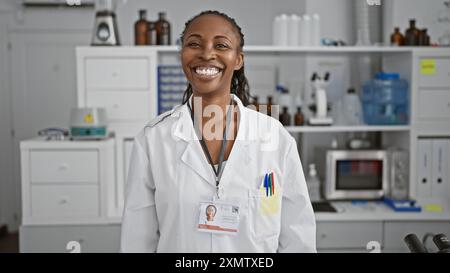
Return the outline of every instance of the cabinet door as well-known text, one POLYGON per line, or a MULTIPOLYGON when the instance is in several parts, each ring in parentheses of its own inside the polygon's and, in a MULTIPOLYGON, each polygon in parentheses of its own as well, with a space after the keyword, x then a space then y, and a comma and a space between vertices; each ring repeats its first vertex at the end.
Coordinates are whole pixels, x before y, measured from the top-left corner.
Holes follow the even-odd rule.
POLYGON ((120 242, 120 225, 96 225, 74 226, 70 225, 68 226, 21 226, 19 234, 20 253, 34 253, 38 252, 53 253, 66 253, 71 252, 71 248, 68 249, 68 243, 72 241, 78 242, 80 246, 80 253, 102 252, 115 253, 119 252, 120 242))
POLYGON ((382 231, 383 233, 382 222, 358 222, 354 221, 346 222, 330 222, 317 222, 317 249, 329 251, 346 249, 359 250, 365 250, 367 247, 369 242, 374 241, 382 245, 382 231))
MULTIPOLYGON (((409 252, 409 250, 404 242, 405 236, 411 233, 416 234, 421 241, 423 236, 428 233, 434 234, 443 233, 450 237, 450 221, 404 221, 400 222, 390 221, 384 223, 384 252, 409 252)), ((426 246, 432 251, 436 250, 432 241, 432 238, 430 238, 426 246)))
MULTIPOLYGON (((89 43, 91 36, 91 32, 88 28, 84 31, 68 31, 62 28, 49 30, 41 29, 38 34, 34 29, 25 29, 11 33, 11 61, 10 74, 12 78, 11 84, 13 127, 14 133, 13 154, 14 184, 20 185, 20 170, 19 141, 37 136, 39 130, 48 127, 68 127, 70 116, 70 109, 76 106, 76 70, 75 47, 89 43)), ((13 194, 17 201, 16 212, 20 220, 20 187, 18 186, 13 194)))

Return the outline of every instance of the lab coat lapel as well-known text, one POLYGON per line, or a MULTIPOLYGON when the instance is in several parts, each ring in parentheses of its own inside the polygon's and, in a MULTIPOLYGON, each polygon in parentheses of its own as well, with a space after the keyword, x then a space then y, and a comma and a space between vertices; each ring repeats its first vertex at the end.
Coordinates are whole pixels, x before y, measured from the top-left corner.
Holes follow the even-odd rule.
POLYGON ((249 111, 242 103, 236 95, 232 94, 234 100, 237 103, 240 115, 238 131, 232 150, 228 159, 220 181, 220 184, 223 186, 229 183, 233 178, 236 174, 236 171, 241 171, 246 169, 252 161, 252 155, 250 152, 250 146, 251 142, 248 135, 248 131, 250 128, 249 120, 247 118, 247 111, 249 111))
POLYGON ((186 104, 181 107, 179 115, 181 115, 177 123, 174 128, 173 135, 177 138, 184 142, 185 148, 181 155, 181 160, 186 166, 190 168, 196 173, 204 180, 208 183, 215 187, 215 179, 211 167, 207 161, 206 157, 202 149, 198 138, 195 133, 190 115, 189 110, 186 104))

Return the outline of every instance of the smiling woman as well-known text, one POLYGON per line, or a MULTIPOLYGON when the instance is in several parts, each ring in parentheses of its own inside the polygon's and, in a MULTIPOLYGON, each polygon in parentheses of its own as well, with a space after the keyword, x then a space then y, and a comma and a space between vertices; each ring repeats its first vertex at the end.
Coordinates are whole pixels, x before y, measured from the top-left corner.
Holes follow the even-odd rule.
POLYGON ((136 136, 128 173, 126 201, 122 225, 121 251, 129 252, 316 252, 315 221, 295 140, 277 120, 248 108, 249 87, 244 72, 244 35, 234 19, 217 11, 205 11, 188 21, 182 34, 181 64, 188 83, 182 104, 154 119, 136 136))

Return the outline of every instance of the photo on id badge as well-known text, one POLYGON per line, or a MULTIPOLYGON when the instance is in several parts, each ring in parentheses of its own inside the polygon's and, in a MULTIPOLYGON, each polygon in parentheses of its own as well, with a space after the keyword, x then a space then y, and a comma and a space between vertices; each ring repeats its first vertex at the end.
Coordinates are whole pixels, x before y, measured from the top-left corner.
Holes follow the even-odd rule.
POLYGON ((213 202, 201 202, 199 210, 200 211, 200 215, 198 223, 198 231, 205 232, 225 234, 237 234, 238 230, 239 222, 239 205, 226 202, 215 201, 213 202))

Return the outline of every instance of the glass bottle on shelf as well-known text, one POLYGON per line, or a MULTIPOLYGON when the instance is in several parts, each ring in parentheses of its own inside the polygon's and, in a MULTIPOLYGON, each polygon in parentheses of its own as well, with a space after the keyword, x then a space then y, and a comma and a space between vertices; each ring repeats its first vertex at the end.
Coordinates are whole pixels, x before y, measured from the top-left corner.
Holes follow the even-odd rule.
POLYGON ((267 115, 271 116, 272 112, 273 101, 273 97, 272 96, 268 96, 267 101, 267 115))
POLYGON ((410 22, 410 27, 406 30, 405 39, 405 45, 410 46, 414 46, 418 45, 418 41, 420 32, 419 29, 416 28, 416 20, 414 19, 410 19, 409 24, 410 22))
POLYGON ((294 117, 294 122, 295 126, 303 126, 304 124, 304 116, 301 110, 301 107, 297 107, 297 112, 294 117))
POLYGON ((156 22, 148 22, 148 41, 149 45, 157 45, 157 35, 156 26, 156 22))
POLYGON ((429 46, 430 44, 430 38, 427 32, 427 28, 425 28, 421 30, 419 36, 419 46, 429 46))
POLYGON ((310 164, 309 167, 309 174, 307 180, 307 186, 311 202, 315 202, 320 201, 320 181, 317 175, 315 164, 310 164))
POLYGON ((148 39, 149 25, 146 19, 147 13, 146 15, 146 10, 139 10, 139 20, 135 23, 134 27, 135 37, 135 45, 146 45, 150 44, 148 39))
POLYGON ((288 107, 286 106, 283 107, 283 111, 279 116, 279 121, 280 121, 282 125, 286 126, 290 126, 291 122, 291 117, 289 113, 288 112, 288 107))
POLYGON ((405 42, 404 39, 405 39, 401 32, 400 31, 399 27, 395 27, 394 32, 391 36, 391 46, 403 46, 405 42))
POLYGON ((255 110, 258 111, 259 111, 259 104, 258 100, 259 100, 258 96, 253 96, 253 101, 252 99, 251 105, 253 105, 255 110))
POLYGON ((171 27, 169 22, 166 17, 166 13, 164 12, 160 12, 158 13, 159 17, 158 22, 157 20, 155 24, 156 30, 157 45, 170 45, 171 43, 171 27))

